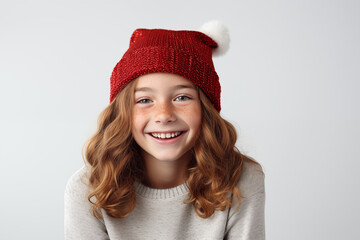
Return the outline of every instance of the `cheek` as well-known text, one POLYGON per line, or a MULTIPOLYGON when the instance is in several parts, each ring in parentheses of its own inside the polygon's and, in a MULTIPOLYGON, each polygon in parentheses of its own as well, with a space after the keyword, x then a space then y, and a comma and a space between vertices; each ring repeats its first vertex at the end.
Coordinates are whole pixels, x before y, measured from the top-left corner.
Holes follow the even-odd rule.
POLYGON ((132 119, 132 129, 133 135, 136 135, 137 132, 142 131, 142 130, 144 127, 144 119, 145 119, 143 114, 141 114, 141 112, 135 109, 133 110, 132 119))
POLYGON ((201 122, 201 108, 200 104, 195 106, 191 109, 191 110, 187 112, 187 115, 189 120, 189 124, 193 130, 193 131, 198 132, 200 130, 201 122))

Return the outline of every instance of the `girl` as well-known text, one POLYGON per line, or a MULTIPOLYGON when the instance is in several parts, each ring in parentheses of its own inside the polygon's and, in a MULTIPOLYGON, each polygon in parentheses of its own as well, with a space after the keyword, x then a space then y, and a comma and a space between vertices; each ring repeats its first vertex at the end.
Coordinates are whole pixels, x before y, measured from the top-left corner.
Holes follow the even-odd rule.
POLYGON ((204 26, 202 31, 179 31, 160 29, 136 29, 132 35, 129 48, 115 67, 111 76, 110 105, 100 114, 97 133, 87 142, 85 166, 75 173, 68 182, 65 193, 65 239, 72 239, 210 239, 233 239, 256 240, 265 239, 264 220, 264 177, 261 166, 255 161, 239 152, 235 145, 237 137, 234 127, 220 116, 220 83, 212 62, 212 56, 225 51, 228 40, 227 30, 219 22, 211 22, 204 26), (220 37, 213 33, 214 29, 218 32, 220 37))

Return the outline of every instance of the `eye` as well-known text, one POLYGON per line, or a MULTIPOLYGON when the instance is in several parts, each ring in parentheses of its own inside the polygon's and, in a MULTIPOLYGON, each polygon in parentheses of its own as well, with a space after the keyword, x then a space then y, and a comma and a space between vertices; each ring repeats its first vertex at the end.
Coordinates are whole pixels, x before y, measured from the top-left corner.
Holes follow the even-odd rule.
POLYGON ((149 99, 141 99, 136 102, 137 103, 141 103, 142 104, 149 103, 153 102, 149 99))
POLYGON ((175 98, 175 101, 184 101, 192 99, 191 98, 187 96, 182 95, 184 96, 179 96, 175 98))

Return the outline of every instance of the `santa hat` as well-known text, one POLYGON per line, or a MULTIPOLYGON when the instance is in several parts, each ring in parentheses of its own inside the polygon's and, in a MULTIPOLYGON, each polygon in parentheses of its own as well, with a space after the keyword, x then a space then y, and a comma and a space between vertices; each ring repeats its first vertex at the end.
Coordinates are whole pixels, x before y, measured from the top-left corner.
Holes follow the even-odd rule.
POLYGON ((229 36, 228 31, 224 25, 217 21, 212 21, 203 25, 199 31, 156 29, 136 29, 131 36, 129 49, 125 53, 122 58, 115 66, 111 76, 110 103, 116 97, 117 93, 123 89, 129 82, 138 77, 147 73, 162 72, 177 74, 186 78, 202 89, 218 111, 221 111, 220 98, 221 89, 218 76, 213 65, 212 56, 218 56, 223 54, 228 50, 229 44, 229 36))

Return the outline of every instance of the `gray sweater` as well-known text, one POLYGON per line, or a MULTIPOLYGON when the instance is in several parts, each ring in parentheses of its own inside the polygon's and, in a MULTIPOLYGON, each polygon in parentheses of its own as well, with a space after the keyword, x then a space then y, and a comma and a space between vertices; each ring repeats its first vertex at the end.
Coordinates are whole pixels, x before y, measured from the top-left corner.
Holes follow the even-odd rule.
POLYGON ((78 170, 68 181, 65 192, 65 239, 83 240, 100 240, 109 239, 113 240, 122 239, 126 240, 137 239, 164 239, 168 240, 179 239, 202 239, 206 240, 217 239, 224 239, 261 240, 265 239, 264 212, 265 202, 264 177, 260 171, 258 166, 245 161, 242 174, 238 184, 241 192, 244 197, 239 211, 235 211, 237 205, 224 211, 216 211, 210 218, 202 219, 196 214, 192 205, 183 204, 189 191, 187 183, 168 189, 154 189, 137 182, 135 186, 136 192, 136 206, 129 216, 123 219, 116 219, 108 216, 104 210, 101 211, 103 219, 99 220, 92 215, 90 211, 91 205, 87 199, 89 192, 86 184, 88 171, 86 165, 78 170))

